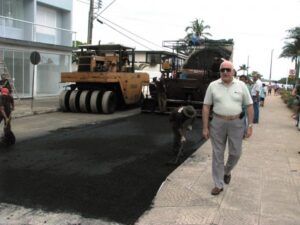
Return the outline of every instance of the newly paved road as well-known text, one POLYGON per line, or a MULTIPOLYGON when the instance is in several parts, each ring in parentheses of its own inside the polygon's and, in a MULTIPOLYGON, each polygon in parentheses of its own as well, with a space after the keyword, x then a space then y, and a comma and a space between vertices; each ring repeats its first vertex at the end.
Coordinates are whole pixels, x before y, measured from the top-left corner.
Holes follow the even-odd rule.
MULTIPOLYGON (((136 108, 122 113, 106 116, 65 113, 53 113, 15 119, 13 124, 15 133, 18 139, 17 145, 10 149, 2 149, 0 155, 0 203, 0 223, 7 224, 41 224, 133 224, 150 206, 159 188, 166 178, 176 168, 165 165, 171 158, 172 134, 167 115, 145 114, 136 114, 136 108), (121 116, 126 113, 127 117, 121 116)), ((202 144, 201 133, 201 122, 199 118, 195 124, 193 131, 189 134, 188 142, 185 147, 186 158, 194 152, 202 144)))

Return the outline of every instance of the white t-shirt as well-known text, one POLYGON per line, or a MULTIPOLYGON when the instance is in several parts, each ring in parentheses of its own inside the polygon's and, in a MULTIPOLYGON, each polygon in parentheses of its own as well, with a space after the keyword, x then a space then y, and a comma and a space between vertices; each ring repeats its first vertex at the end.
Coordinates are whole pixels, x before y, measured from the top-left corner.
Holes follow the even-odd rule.
POLYGON ((252 96, 256 96, 258 91, 259 94, 260 92, 262 87, 262 83, 260 79, 256 80, 256 81, 251 90, 251 94, 252 96))
POLYGON ((228 86, 223 83, 221 79, 211 82, 206 91, 204 100, 204 104, 209 105, 213 105, 213 112, 220 115, 229 116, 241 114, 243 105, 248 105, 253 104, 253 102, 247 87, 245 83, 236 79, 234 79, 228 86))

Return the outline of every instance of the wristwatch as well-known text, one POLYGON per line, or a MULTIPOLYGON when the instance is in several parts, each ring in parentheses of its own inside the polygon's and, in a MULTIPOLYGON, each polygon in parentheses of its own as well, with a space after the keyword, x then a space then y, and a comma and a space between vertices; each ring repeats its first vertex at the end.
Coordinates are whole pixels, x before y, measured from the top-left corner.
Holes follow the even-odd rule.
POLYGON ((248 128, 252 128, 253 126, 253 124, 249 124, 248 127, 248 128))

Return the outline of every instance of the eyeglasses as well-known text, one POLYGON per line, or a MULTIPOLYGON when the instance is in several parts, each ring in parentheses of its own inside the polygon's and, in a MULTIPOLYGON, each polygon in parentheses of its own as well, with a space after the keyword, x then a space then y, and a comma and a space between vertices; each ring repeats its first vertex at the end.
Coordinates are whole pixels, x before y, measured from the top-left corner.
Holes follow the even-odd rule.
POLYGON ((229 68, 223 68, 219 70, 221 71, 220 72, 224 73, 225 72, 231 72, 233 70, 229 68))

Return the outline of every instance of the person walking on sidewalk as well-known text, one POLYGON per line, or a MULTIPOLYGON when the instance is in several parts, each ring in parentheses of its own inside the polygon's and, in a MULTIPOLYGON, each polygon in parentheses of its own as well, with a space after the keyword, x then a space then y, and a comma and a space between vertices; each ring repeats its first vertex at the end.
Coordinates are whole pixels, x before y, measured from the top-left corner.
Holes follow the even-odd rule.
POLYGON ((254 74, 253 77, 254 84, 251 91, 251 94, 253 101, 254 114, 253 123, 258 123, 259 121, 259 114, 260 98, 260 94, 262 87, 262 83, 260 79, 258 74, 254 74))
MULTIPOLYGON (((233 64, 229 61, 224 61, 220 66, 220 72, 221 78, 211 83, 206 90, 202 111, 203 128, 202 132, 204 139, 211 139, 212 149, 212 174, 215 186, 210 193, 213 195, 217 195, 224 189, 224 183, 229 184, 231 177, 231 172, 237 163, 240 157, 242 149, 242 144, 244 132, 243 120, 241 117, 242 107, 247 106, 248 121, 253 121, 253 102, 249 92, 245 83, 233 78, 233 64), (229 152, 227 161, 224 167, 224 156, 227 140, 229 152), (213 118, 209 125, 209 118, 211 106, 213 106, 213 118)), ((249 138, 252 134, 252 123, 248 124, 246 137, 249 138)))

